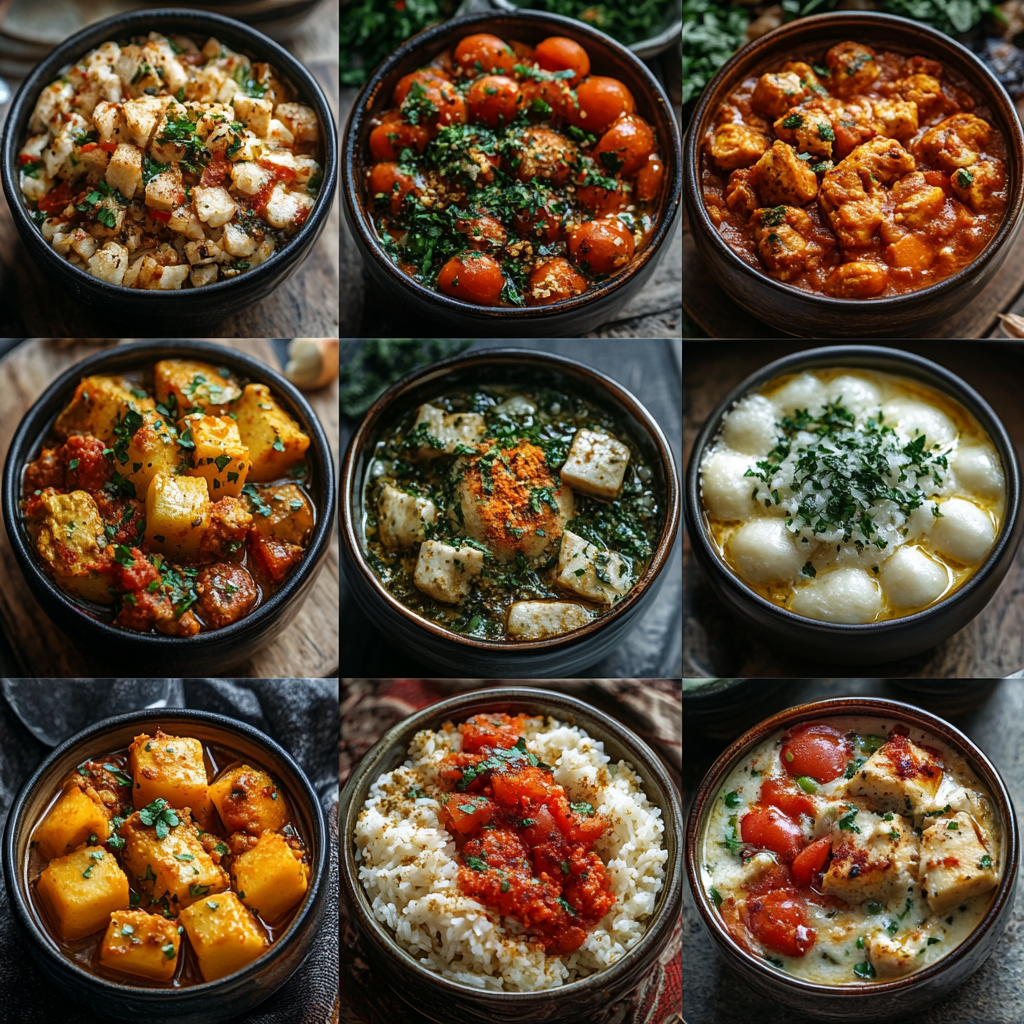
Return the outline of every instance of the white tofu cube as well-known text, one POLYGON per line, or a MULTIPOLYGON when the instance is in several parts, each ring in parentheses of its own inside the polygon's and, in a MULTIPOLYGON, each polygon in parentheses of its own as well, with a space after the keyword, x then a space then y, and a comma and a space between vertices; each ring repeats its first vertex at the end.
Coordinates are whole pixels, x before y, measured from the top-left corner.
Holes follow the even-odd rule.
POLYGON ((472 579, 479 574, 483 566, 484 555, 480 550, 467 546, 458 548, 436 541, 426 541, 421 544, 413 582, 422 591, 441 603, 456 604, 470 591, 472 579))
POLYGON ((430 458, 448 453, 453 453, 458 444, 473 445, 483 436, 486 426, 483 416, 475 413, 447 413, 429 404, 423 404, 417 412, 413 428, 426 423, 426 433, 441 443, 441 449, 428 443, 417 450, 417 456, 430 458))
POLYGON ((157 282, 151 286, 159 290, 177 290, 181 288, 186 278, 188 277, 190 268, 187 263, 181 265, 169 266, 163 267, 157 282))
POLYGON ((283 146, 292 146, 295 142, 294 137, 291 132, 281 121, 276 118, 271 118, 266 137, 266 141, 268 145, 280 147, 283 146))
POLYGON ((591 620, 590 613, 582 606, 572 602, 550 601, 520 601, 513 604, 509 610, 506 628, 507 636, 524 640, 537 639, 560 635, 581 627, 591 620))
POLYGON ((72 235, 71 249, 83 259, 87 260, 97 251, 98 244, 95 238, 82 228, 77 228, 72 235))
POLYGON ((921 841, 920 878, 930 908, 934 914, 943 914, 967 900, 995 887, 998 880, 996 867, 976 829, 971 817, 966 812, 958 812, 950 818, 941 819, 923 832, 921 841))
POLYGON ((200 264, 192 267, 189 273, 190 280, 194 287, 199 287, 216 282, 218 274, 218 269, 216 265, 212 264, 200 264))
POLYGON ((221 186, 208 187, 196 186, 193 190, 193 204, 198 217, 212 228, 220 227, 228 222, 234 214, 237 208, 228 191, 221 186))
POLYGON ((169 212, 184 203, 184 190, 181 173, 179 167, 173 167, 153 177, 145 187, 145 202, 148 207, 165 212, 169 212))
POLYGON ((128 250, 116 242, 110 241, 105 244, 102 249, 94 253, 88 260, 89 273, 93 276, 116 285, 122 285, 128 263, 128 250))
POLYGON ((123 104, 123 112, 127 131, 133 142, 142 149, 146 148, 157 124, 163 114, 167 99, 153 96, 145 96, 127 101, 123 104))
POLYGON ((869 939, 867 947, 869 961, 875 969, 877 976, 884 978, 897 976, 907 973, 915 967, 916 951, 909 948, 902 943, 881 932, 875 934, 869 939))
POLYGON ((865 763, 849 783, 846 793, 866 797, 877 807, 905 814, 919 815, 932 806, 942 779, 942 769, 930 754, 904 736, 894 733, 865 763))
POLYGON ((125 131, 124 117, 119 106, 114 103, 101 100, 94 109, 92 116, 93 122, 99 132, 99 138, 101 142, 115 142, 119 143, 124 140, 120 137, 125 131))
POLYGON ((289 102, 278 104, 274 112, 276 116, 290 132, 296 142, 316 142, 319 137, 317 117, 313 109, 300 103, 289 102))
POLYGON ((171 229, 190 239, 201 242, 207 239, 203 225, 191 207, 182 205, 175 208, 171 213, 171 217, 168 224, 171 229))
POLYGON ((381 542, 386 548, 402 548, 425 540, 425 522, 436 523, 437 519, 436 507, 430 499, 405 493, 389 484, 385 486, 378 501, 378 524, 381 542))
POLYGON ((239 258, 251 255, 256 245, 255 240, 240 226, 230 222, 223 226, 222 246, 231 255, 239 258))
POLYGON ((601 549, 566 529, 562 536, 556 579, 557 585, 582 597, 600 604, 612 605, 621 600, 631 587, 631 573, 629 563, 617 553, 601 549))
POLYGON ((110 186, 117 189, 127 199, 132 199, 137 191, 142 192, 142 151, 130 143, 119 143, 108 164, 105 179, 110 186))
POLYGON ((566 460, 560 471, 562 480, 577 492, 600 498, 613 499, 619 495, 630 456, 629 449, 612 436, 584 429, 580 429, 574 438, 566 460))
POLYGON ((310 197, 300 192, 289 191, 283 185, 279 184, 274 187, 265 207, 264 218, 271 226, 281 229, 290 227, 298 221, 301 213, 312 208, 313 202, 310 197))
POLYGON ((233 105, 235 118, 243 123, 259 136, 264 137, 268 131, 273 109, 271 100, 250 97, 238 92, 233 98, 233 105))
POLYGON ((230 170, 231 175, 234 186, 238 191, 246 195, 255 195, 270 179, 270 173, 254 162, 246 161, 232 164, 230 170))

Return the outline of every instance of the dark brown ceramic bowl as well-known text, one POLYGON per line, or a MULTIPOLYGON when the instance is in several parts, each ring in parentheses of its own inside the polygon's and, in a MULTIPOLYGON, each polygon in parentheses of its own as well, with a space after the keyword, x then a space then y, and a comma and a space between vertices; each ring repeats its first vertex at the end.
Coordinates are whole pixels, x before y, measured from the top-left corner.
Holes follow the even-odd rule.
POLYGON ((942 719, 910 705, 874 697, 839 697, 801 705, 776 713, 742 735, 723 752, 706 774, 695 796, 687 822, 686 843, 686 868, 693 900, 721 955, 746 984, 761 994, 810 1018, 844 1024, 893 1018, 913 1019, 925 1002, 941 997, 966 981, 994 951, 1010 921, 1020 865, 1020 841, 1014 806, 998 771, 970 739, 942 719), (709 811, 720 791, 722 781, 750 749, 780 729, 808 722, 860 715, 882 718, 924 729, 959 751, 991 793, 1003 833, 1003 874, 987 914, 962 944, 931 966, 900 979, 878 983, 830 986, 789 976, 739 946, 731 936, 701 882, 702 849, 709 811))
POLYGON ((684 156, 687 210, 698 252, 723 290, 755 317, 792 334, 811 337, 909 336, 938 326, 978 294, 1002 264, 1019 229, 1024 201, 1024 137, 1015 107, 995 77, 976 56, 958 42, 926 25, 883 13, 863 11, 838 11, 794 20, 744 46, 721 69, 705 90, 688 129, 684 156), (1006 143, 1008 203, 1004 220, 986 248, 960 272, 937 284, 899 296, 859 300, 841 299, 810 292, 774 279, 744 261, 724 241, 705 210, 701 192, 700 154, 704 138, 721 104, 745 78, 777 68, 786 60, 818 62, 829 47, 845 40, 861 41, 875 48, 938 59, 967 85, 968 89, 987 106, 1006 143))
POLYGON ((637 624, 640 613, 650 607, 656 598, 678 529, 679 513, 679 485, 671 449, 656 421, 632 394, 598 371, 570 359, 532 350, 489 349, 471 351, 433 364, 402 378, 380 396, 364 417, 350 441, 342 469, 341 531, 346 575, 368 618, 383 627, 410 655, 459 676, 532 678, 568 675, 600 660, 637 624), (570 387, 615 413, 624 421, 630 441, 643 452, 654 472, 665 520, 650 563, 624 599, 585 626, 562 636, 530 641, 488 640, 468 637, 448 629, 408 608, 390 593, 367 562, 364 551, 364 487, 367 469, 380 434, 405 412, 460 384, 509 383, 518 380, 534 385, 570 387))
POLYGON ((677 124, 665 91, 644 64, 626 47, 582 21, 553 14, 523 10, 516 13, 488 12, 456 18, 427 29, 403 44, 371 75, 353 106, 345 132, 343 148, 344 209, 347 222, 370 273, 391 299, 425 319, 473 336, 582 335, 608 320, 633 297, 650 277, 671 235, 681 200, 681 146, 677 124), (486 307, 458 300, 420 284, 399 269, 382 248, 366 205, 363 170, 371 161, 368 144, 372 118, 390 105, 394 87, 402 76, 429 63, 440 52, 455 45, 463 36, 482 31, 533 45, 551 34, 573 38, 588 51, 594 73, 619 78, 635 97, 638 112, 655 130, 665 170, 660 216, 651 240, 622 272, 577 297, 541 307, 486 307))
POLYGON ((577 699, 546 690, 530 688, 503 687, 469 692, 430 706, 391 728, 358 764, 341 794, 339 809, 342 895, 363 938, 363 949, 372 958, 380 980, 415 1009, 441 1024, 457 1021, 472 1024, 568 1024, 586 1019, 638 986, 671 937, 681 904, 682 815, 674 788, 657 755, 630 730, 606 714, 577 699), (404 763, 411 738, 422 729, 437 729, 446 721, 460 721, 484 711, 552 716, 583 729, 593 738, 603 741, 608 756, 630 762, 638 773, 649 801, 660 809, 665 828, 664 845, 669 853, 662 887, 642 940, 615 964, 584 979, 552 989, 535 992, 487 992, 438 976, 398 945, 391 933, 375 918, 358 875, 354 838, 356 824, 370 788, 379 776, 404 763))

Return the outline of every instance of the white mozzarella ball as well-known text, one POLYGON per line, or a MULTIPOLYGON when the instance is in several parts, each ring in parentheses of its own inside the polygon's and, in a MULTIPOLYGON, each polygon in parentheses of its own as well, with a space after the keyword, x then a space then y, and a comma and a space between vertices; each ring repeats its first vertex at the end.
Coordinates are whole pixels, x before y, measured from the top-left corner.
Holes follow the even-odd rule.
POLYGON ((959 498, 951 498, 940 505, 941 515, 932 528, 930 538, 932 548, 936 551, 966 565, 973 565, 982 561, 994 542, 995 530, 991 519, 983 510, 973 503, 959 498))
POLYGON ((757 479, 743 475, 753 464, 753 458, 725 449, 721 449, 704 458, 701 468, 702 495, 705 507, 711 516, 725 520, 736 520, 745 519, 756 511, 756 505, 752 496, 758 483, 757 479))
POLYGON ((864 378, 852 375, 844 375, 836 378, 827 385, 827 395, 830 402, 838 402, 857 418, 862 419, 868 411, 878 408, 881 401, 881 391, 875 384, 864 378))
POLYGON ((905 541, 914 541, 920 538, 930 531, 937 519, 933 510, 938 508, 937 502, 928 500, 910 514, 907 519, 905 541))
POLYGON ((779 414, 791 416, 798 410, 806 409, 813 414, 820 412, 826 403, 826 388, 817 377, 805 372, 796 376, 775 393, 770 400, 779 414))
POLYGON ((880 578, 884 594, 890 607, 902 609, 922 608, 937 600, 946 590, 949 581, 947 569, 935 561, 918 548, 905 545, 899 548, 881 567, 880 578))
POLYGON ((755 394, 743 398, 724 418, 722 430, 722 438, 725 444, 735 451, 753 455, 765 455, 776 445, 775 411, 773 405, 763 395, 755 394))
POLYGON ((898 426, 902 432, 912 439, 921 434, 925 435, 927 449, 931 449, 935 444, 946 445, 953 441, 957 434, 957 427, 944 413, 921 401, 907 397, 899 397, 889 400, 882 405, 885 424, 898 426))
POLYGON ((852 568, 836 569, 814 579, 798 589, 788 603, 788 608, 795 613, 818 620, 848 624, 873 622, 882 609, 882 592, 878 582, 863 570, 852 568))
POLYGON ((799 550, 810 546, 800 544, 781 519, 764 517, 746 522, 730 537, 725 547, 726 553, 744 580, 756 584, 779 582, 798 578, 801 568, 809 558, 808 551, 799 550))
POLYGON ((1004 493, 1004 476, 998 455, 991 446, 983 444, 967 444, 960 447, 955 454, 952 464, 960 488, 981 497, 992 498, 999 498, 1004 493))

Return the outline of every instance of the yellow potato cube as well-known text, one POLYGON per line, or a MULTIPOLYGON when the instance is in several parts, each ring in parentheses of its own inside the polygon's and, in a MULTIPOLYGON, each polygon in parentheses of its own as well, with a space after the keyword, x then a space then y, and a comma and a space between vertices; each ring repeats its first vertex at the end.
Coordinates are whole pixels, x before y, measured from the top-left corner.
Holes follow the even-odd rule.
POLYGON ((242 398, 234 408, 242 443, 249 449, 250 460, 249 481, 268 482, 286 475, 295 464, 302 460, 311 441, 292 417, 279 406, 266 385, 249 383, 245 388, 242 398))
POLYGON ((62 411, 54 425, 54 433, 62 439, 72 434, 92 435, 108 443, 115 439, 114 430, 130 409, 142 414, 156 409, 154 401, 128 379, 117 377, 92 376, 82 379, 76 389, 72 402, 62 411))
POLYGON ((72 781, 65 788, 62 794, 35 831, 33 841, 42 855, 48 860, 59 858, 87 843, 95 845, 104 843, 110 834, 109 818, 105 807, 100 800, 87 793, 72 781))
POLYGON ((208 789, 208 780, 203 747, 200 741, 193 738, 167 735, 158 728, 154 736, 143 734, 136 737, 129 748, 130 772, 134 779, 133 802, 137 811, 161 797, 173 808, 189 808, 194 819, 204 826, 208 824, 211 808, 208 789))
POLYGON ((103 554, 105 543, 104 524, 95 501, 86 491, 74 491, 68 494, 46 493, 39 499, 44 513, 37 526, 36 546, 39 553, 52 569, 54 582, 69 594, 98 603, 113 603, 114 594, 109 573, 110 563, 103 554))
POLYGON ((161 472, 153 477, 146 495, 146 538, 151 548, 178 562, 193 562, 198 559, 201 540, 210 523, 210 503, 205 479, 186 476, 176 476, 161 472))
POLYGON ((242 904, 234 893, 229 891, 198 901, 182 911, 180 917, 198 961, 203 978, 208 982, 222 978, 241 969, 264 953, 269 945, 264 929, 249 910, 242 904))
POLYGON ((85 937, 104 928, 113 912, 127 908, 129 901, 128 880, 113 854, 97 847, 88 847, 51 861, 37 881, 37 893, 55 922, 61 937, 68 942, 85 937))
POLYGON ((126 840, 121 856, 126 869, 133 878, 138 889, 150 895, 154 902, 166 901, 171 914, 177 914, 179 909, 229 887, 229 877, 212 859, 200 840, 198 828, 188 817, 169 808, 160 808, 161 817, 147 814, 147 809, 133 813, 121 827, 120 834, 126 840), (146 825, 144 819, 153 820, 153 825, 146 825))
POLYGON ((133 911, 118 911, 112 914, 100 950, 100 962, 104 967, 122 973, 166 983, 172 980, 177 968, 181 939, 177 925, 159 915, 137 910, 133 911))
POLYGON ((241 900, 264 920, 271 923, 278 920, 301 900, 308 887, 309 867, 298 858, 283 836, 275 832, 264 832, 254 847, 235 857, 232 866, 233 887, 241 900))
POLYGON ((127 460, 120 472, 134 483, 137 497, 144 500, 153 477, 158 473, 174 475, 181 460, 182 452, 178 445, 176 429, 161 414, 154 414, 133 435, 127 449, 127 460))
POLYGON ((241 442, 236 422, 230 418, 196 414, 187 418, 186 422, 194 446, 193 467, 187 470, 187 475, 204 478, 207 482, 210 500, 215 502, 224 497, 238 497, 244 485, 249 466, 249 451, 241 442))
POLYGON ((253 525, 264 537, 304 546, 313 531, 314 519, 311 504, 301 489, 295 483, 270 487, 260 486, 256 488, 260 501, 253 504, 253 525))
POLYGON ((242 393, 239 387, 224 370, 207 363, 187 360, 162 360, 155 365, 154 370, 156 400, 176 419, 180 419, 188 412, 194 409, 216 415, 226 413, 231 405, 239 399, 242 393))
POLYGON ((210 796, 228 832, 245 831, 257 836, 266 831, 280 831, 289 820, 289 811, 284 794, 266 772, 245 765, 228 772, 210 786, 210 796))

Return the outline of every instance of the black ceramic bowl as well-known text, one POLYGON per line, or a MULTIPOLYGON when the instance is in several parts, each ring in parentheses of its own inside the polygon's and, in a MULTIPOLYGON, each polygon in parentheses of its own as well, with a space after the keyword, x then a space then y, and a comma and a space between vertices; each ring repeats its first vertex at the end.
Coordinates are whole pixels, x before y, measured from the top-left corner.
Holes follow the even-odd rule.
POLYGON ((326 98, 312 74, 281 46, 241 21, 193 9, 159 8, 131 11, 90 25, 53 50, 26 78, 12 101, 0 141, 0 176, 11 213, 25 247, 54 283, 69 290, 76 298, 120 319, 137 318, 151 333, 207 325, 251 307, 289 277, 307 257, 328 219, 337 183, 337 135, 334 116, 326 98), (323 182, 311 214, 296 236, 263 264, 234 278, 198 288, 167 291, 126 288, 104 282, 73 265, 52 249, 30 217, 18 184, 17 156, 28 134, 28 125, 41 90, 94 47, 107 40, 147 34, 150 30, 175 31, 200 37, 215 36, 237 51, 257 60, 268 61, 297 89, 298 99, 315 109, 321 127, 323 182))
POLYGON ((626 47, 583 22, 558 15, 524 10, 514 13, 490 12, 455 18, 421 32, 401 45, 369 78, 352 107, 344 138, 344 208, 346 220, 370 273, 391 299, 423 318, 471 336, 582 335, 608 320, 633 297, 650 277, 672 234, 681 196, 681 145, 674 115, 665 91, 643 63, 626 47), (401 271, 383 250, 365 203, 363 170, 371 161, 368 142, 374 116, 391 105, 393 88, 402 76, 422 66, 468 34, 484 30, 503 38, 534 44, 551 35, 567 36, 582 44, 590 56, 594 73, 620 78, 637 102, 637 111, 654 128, 666 169, 659 222, 651 239, 624 271, 577 297, 541 307, 486 307, 457 300, 420 284, 401 271))
POLYGON ((965 982, 996 949, 1011 919, 1020 864, 1020 841, 1014 806, 997 769, 968 737, 940 718, 910 705, 874 697, 839 697, 806 704, 778 712, 743 734, 722 753, 703 779, 688 815, 686 837, 686 867, 691 893, 702 920, 727 964, 755 991, 812 1019, 841 1023, 877 1021, 897 1016, 912 1020, 924 1003, 942 996, 965 982), (728 773, 750 749, 780 729, 812 721, 859 714, 901 722, 926 730, 959 751, 991 793, 1002 828, 1003 871, 989 911, 967 939, 935 964, 899 979, 867 985, 830 986, 789 976, 739 946, 727 930, 701 882, 702 851, 709 812, 728 773))
POLYGON ((770 363, 738 385, 718 404, 698 434, 691 453, 686 482, 686 524, 695 555, 717 597, 752 634, 771 645, 808 659, 849 664, 870 664, 905 658, 937 645, 968 624, 986 606, 1010 568, 1020 542, 1022 528, 1020 467, 1014 445, 995 412, 973 388, 938 364, 909 352, 874 346, 842 345, 801 351, 770 363), (722 417, 739 398, 781 375, 817 367, 866 367, 921 381, 955 398, 974 416, 988 433, 1003 463, 1006 485, 1006 511, 1003 525, 985 561, 956 593, 923 611, 895 619, 865 624, 840 624, 813 620, 779 607, 750 589, 717 554, 703 522, 699 469, 705 448, 719 432, 722 417))
POLYGON ((703 92, 688 129, 685 152, 687 209, 698 253, 725 292, 752 315, 791 334, 820 338, 881 335, 912 335, 941 324, 978 294, 1006 258, 1019 228, 1024 207, 1024 138, 1015 106, 991 71, 966 47, 926 24, 879 12, 842 10, 791 21, 744 46, 722 67, 703 92), (1005 218, 986 248, 958 273, 935 285, 898 296, 860 300, 835 298, 810 292, 777 280, 741 259, 726 243, 707 214, 702 200, 700 158, 703 140, 723 102, 745 78, 778 68, 786 60, 805 60, 819 63, 826 49, 845 40, 861 41, 875 48, 937 59, 966 83, 972 93, 984 102, 1005 139, 1008 201, 1005 218))
POLYGON ((194 676, 223 674, 280 635, 294 617, 311 590, 327 555, 335 517, 336 483, 333 454, 322 427, 302 394, 272 367, 237 350, 202 341, 147 340, 106 349, 74 365, 51 384, 21 420, 12 440, 4 468, 2 498, 4 520, 11 546, 32 593, 61 630, 89 656, 134 675, 171 675, 194 676), (96 620, 49 579, 18 514, 24 465, 36 457, 59 412, 67 405, 80 379, 91 374, 116 373, 149 365, 161 358, 193 358, 227 367, 254 381, 266 383, 311 439, 306 458, 311 468, 311 491, 318 519, 303 560, 274 595, 251 614, 227 627, 186 638, 137 633, 96 620))
POLYGON ((41 972, 76 1005, 92 1008, 100 1019, 112 1018, 123 1021, 174 1021, 178 1024, 217 1024, 253 1008, 281 986, 309 954, 320 927, 334 927, 327 914, 330 836, 317 795, 303 772, 287 752, 258 729, 222 715, 188 709, 158 710, 147 709, 101 721, 65 741, 43 761, 15 798, 6 823, 0 857, 8 898, 15 918, 41 972), (140 730, 158 725, 172 732, 181 731, 204 742, 219 743, 255 760, 283 782, 308 846, 310 871, 308 890, 290 926, 264 956, 237 973, 220 980, 179 989, 160 989, 121 985, 86 971, 64 956, 39 923, 29 903, 28 849, 33 829, 64 778, 87 757, 129 745, 140 730))
POLYGON ((402 378, 380 396, 365 416, 350 441, 343 464, 344 498, 340 506, 345 573, 367 617, 382 627, 411 656, 459 676, 509 676, 517 678, 567 675, 602 659, 637 623, 640 614, 654 603, 679 525, 679 490, 672 450, 655 420, 632 394, 598 371, 567 358, 529 350, 491 349, 468 352, 433 364, 402 378), (665 521, 649 565, 622 602, 581 628, 563 636, 531 641, 484 640, 459 634, 423 617, 397 600, 383 585, 366 560, 364 552, 363 495, 366 471, 381 432, 404 414, 441 392, 466 383, 508 383, 525 377, 530 383, 568 387, 617 413, 626 423, 630 439, 646 456, 661 492, 665 521))
POLYGON ((401 999, 438 1022, 464 1021, 468 1024, 567 1024, 587 1018, 639 985, 671 937, 681 904, 682 815, 674 788, 657 755, 642 740, 616 720, 580 700, 544 689, 502 687, 461 694, 426 708, 390 729, 355 768, 340 797, 339 824, 342 836, 341 863, 342 897, 365 940, 362 946, 401 999), (640 776, 647 798, 662 811, 665 847, 669 853, 662 887, 642 940, 615 964, 579 981, 540 992, 486 992, 445 978, 427 969, 397 943, 391 934, 373 915, 355 860, 355 827, 370 788, 379 776, 405 762, 408 746, 416 731, 439 728, 445 721, 459 721, 487 711, 551 716, 584 729, 592 737, 604 742, 607 755, 630 762, 640 776))

